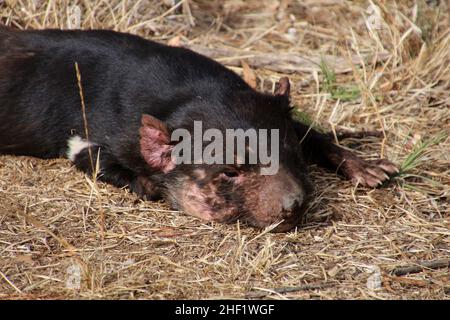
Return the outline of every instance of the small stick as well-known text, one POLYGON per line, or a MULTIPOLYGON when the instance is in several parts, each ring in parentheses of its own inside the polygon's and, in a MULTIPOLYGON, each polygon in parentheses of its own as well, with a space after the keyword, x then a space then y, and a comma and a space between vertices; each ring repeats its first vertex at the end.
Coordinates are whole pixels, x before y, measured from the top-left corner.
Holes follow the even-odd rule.
MULTIPOLYGON (((79 88, 79 92, 81 101, 82 112, 84 124, 85 132, 85 136, 88 143, 89 143, 89 137, 88 124, 87 120, 85 103, 84 99, 83 90, 81 82, 81 76, 78 64, 79 63, 75 62, 76 75, 77 79, 77 83, 79 88)), ((88 148, 89 158, 91 166, 92 171, 94 174, 94 166, 90 144, 88 144, 88 148)))
POLYGON ((11 286, 20 294, 22 294, 22 291, 17 287, 0 271, 0 274, 3 279, 11 286))
MULTIPOLYGON (((310 290, 321 289, 331 287, 335 285, 334 283, 330 282, 325 282, 323 283, 307 284, 299 286, 293 287, 282 287, 269 290, 280 294, 294 292, 310 290)), ((249 293, 246 297, 253 298, 261 298, 269 295, 273 293, 271 292, 261 292, 257 293, 249 293)))
MULTIPOLYGON (((254 51, 246 51, 230 48, 211 48, 193 44, 183 43, 181 45, 206 56, 219 61, 228 66, 240 66, 240 62, 243 58, 252 68, 263 68, 274 71, 284 73, 305 72, 310 73, 314 70, 320 72, 320 67, 321 58, 297 53, 296 54, 284 53, 261 53, 254 51)), ((350 61, 341 57, 336 56, 326 55, 324 58, 328 64, 332 67, 337 74, 347 73, 352 71, 352 64, 357 65, 361 65, 365 60, 369 60, 373 57, 370 55, 363 56, 364 60, 359 56, 352 56, 350 61)), ((377 62, 385 61, 390 57, 387 52, 377 54, 377 62)))
MULTIPOLYGON (((382 137, 384 132, 380 131, 359 131, 355 132, 349 131, 338 131, 336 134, 336 139, 341 140, 349 138, 360 139, 368 137, 382 137)), ((331 133, 329 134, 331 138, 334 138, 334 135, 331 133)))
POLYGON ((406 277, 405 278, 397 276, 389 276, 387 277, 390 281, 395 282, 397 282, 401 284, 416 286, 425 287, 430 285, 432 283, 430 282, 417 279, 413 279, 406 277))
POLYGON ((417 273, 421 272, 425 269, 436 269, 450 267, 450 259, 439 259, 437 260, 425 261, 417 263, 417 265, 408 266, 402 267, 398 267, 394 269, 393 269, 391 273, 396 276, 400 276, 413 273, 417 273))

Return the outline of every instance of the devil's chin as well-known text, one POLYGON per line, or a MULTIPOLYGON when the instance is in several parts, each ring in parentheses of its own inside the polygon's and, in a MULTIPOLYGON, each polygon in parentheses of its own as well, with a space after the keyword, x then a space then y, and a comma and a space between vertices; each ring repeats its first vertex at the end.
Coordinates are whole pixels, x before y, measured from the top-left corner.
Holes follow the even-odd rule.
POLYGON ((270 230, 270 232, 277 233, 282 233, 292 231, 296 228, 300 228, 302 225, 304 215, 306 210, 302 207, 296 214, 292 216, 288 219, 280 220, 279 222, 275 221, 271 224, 263 223, 253 220, 246 220, 247 224, 255 228, 260 229, 264 229, 271 226, 276 225, 275 227, 270 230))

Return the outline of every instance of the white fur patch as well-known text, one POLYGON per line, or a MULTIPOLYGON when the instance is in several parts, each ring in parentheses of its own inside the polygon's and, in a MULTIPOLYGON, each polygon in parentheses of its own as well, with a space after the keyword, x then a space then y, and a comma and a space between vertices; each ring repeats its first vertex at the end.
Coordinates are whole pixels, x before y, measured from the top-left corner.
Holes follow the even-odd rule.
POLYGON ((82 150, 91 146, 94 146, 95 144, 81 138, 77 135, 72 137, 68 140, 68 144, 67 157, 69 159, 73 162, 75 161, 76 157, 82 150))

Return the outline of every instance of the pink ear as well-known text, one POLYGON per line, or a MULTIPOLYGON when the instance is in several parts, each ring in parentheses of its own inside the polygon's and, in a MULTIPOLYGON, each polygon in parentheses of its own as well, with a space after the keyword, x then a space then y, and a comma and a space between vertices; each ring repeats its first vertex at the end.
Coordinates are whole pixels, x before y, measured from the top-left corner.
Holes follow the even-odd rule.
POLYGON ((289 97, 290 93, 290 85, 289 78, 287 77, 283 77, 279 79, 279 80, 276 84, 276 88, 274 94, 280 96, 284 96, 289 97))
POLYGON ((167 173, 174 169, 175 165, 171 159, 171 154, 173 146, 170 145, 170 135, 167 126, 161 121, 150 115, 143 114, 141 121, 142 126, 139 131, 140 135, 140 151, 144 159, 151 168, 167 173))

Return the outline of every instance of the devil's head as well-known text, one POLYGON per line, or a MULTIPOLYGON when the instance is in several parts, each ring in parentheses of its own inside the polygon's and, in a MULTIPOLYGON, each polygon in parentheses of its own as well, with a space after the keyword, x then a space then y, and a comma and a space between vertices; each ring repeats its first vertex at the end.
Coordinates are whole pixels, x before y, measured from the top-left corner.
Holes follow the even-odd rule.
POLYGON ((140 131, 140 141, 141 155, 152 170, 150 178, 173 207, 205 220, 229 223, 239 220, 256 227, 265 227, 275 223, 281 222, 273 231, 286 231, 300 224, 311 190, 298 138, 293 128, 289 104, 289 80, 282 78, 274 95, 265 95, 253 91, 235 92, 231 96, 205 100, 201 96, 190 100, 182 110, 163 122, 149 115, 143 115, 140 131))

